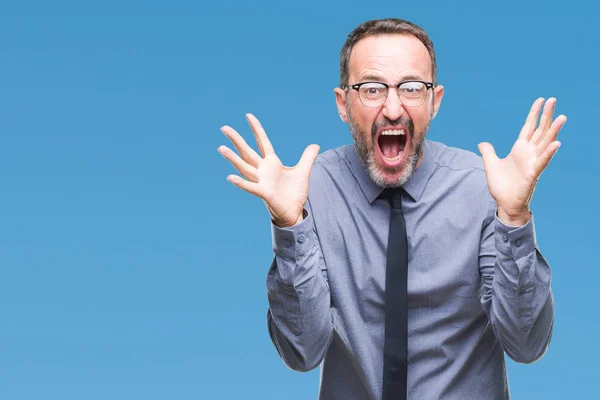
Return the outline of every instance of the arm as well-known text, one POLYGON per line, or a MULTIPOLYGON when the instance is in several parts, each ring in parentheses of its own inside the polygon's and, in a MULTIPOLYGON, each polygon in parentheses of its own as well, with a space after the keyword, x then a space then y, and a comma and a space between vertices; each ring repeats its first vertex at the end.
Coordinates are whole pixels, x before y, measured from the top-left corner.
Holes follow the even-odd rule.
POLYGON ((275 256, 267 277, 267 288, 269 307, 267 318, 270 337, 284 363, 293 370, 305 372, 313 369, 321 363, 331 342, 333 327, 330 309, 330 297, 323 258, 312 220, 312 216, 309 211, 307 218, 293 227, 285 229, 272 225, 273 247, 275 256))
POLYGON ((482 154, 489 191, 494 201, 490 201, 489 211, 483 227, 480 249, 480 269, 485 287, 482 304, 489 317, 498 341, 507 354, 517 362, 532 362, 540 358, 546 350, 552 335, 554 306, 550 285, 551 275, 548 264, 541 254, 536 242, 533 218, 530 211, 530 203, 539 178, 560 146, 557 136, 566 121, 566 116, 562 115, 551 121, 557 99, 552 98, 546 101, 538 126, 537 121, 544 102, 541 98, 534 102, 517 140, 506 158, 500 159, 496 156, 493 146, 488 143, 480 143, 479 148, 482 154))
POLYGON ((494 204, 482 231, 482 237, 480 251, 480 269, 484 284, 484 293, 481 300, 484 310, 488 315, 493 329, 500 346, 514 361, 522 363, 531 363, 541 358, 547 349, 552 335, 554 318, 554 304, 551 286, 551 272, 548 264, 542 255, 536 241, 533 217, 522 227, 511 227, 506 225, 496 217, 494 204))
POLYGON ((238 151, 239 155, 224 145, 217 150, 244 176, 229 175, 228 180, 245 191, 262 199, 268 210, 272 221, 274 260, 267 277, 267 290, 270 307, 267 318, 270 335, 281 357, 290 368, 301 371, 307 371, 316 367, 324 357, 331 340, 332 326, 328 285, 321 275, 325 270, 323 259, 314 227, 308 196, 308 185, 313 164, 318 154, 319 146, 311 145, 306 148, 299 162, 293 167, 284 166, 276 154, 260 122, 251 114, 246 115, 254 134, 261 154, 256 153, 236 131, 228 126, 222 127, 222 131, 232 142, 238 151))

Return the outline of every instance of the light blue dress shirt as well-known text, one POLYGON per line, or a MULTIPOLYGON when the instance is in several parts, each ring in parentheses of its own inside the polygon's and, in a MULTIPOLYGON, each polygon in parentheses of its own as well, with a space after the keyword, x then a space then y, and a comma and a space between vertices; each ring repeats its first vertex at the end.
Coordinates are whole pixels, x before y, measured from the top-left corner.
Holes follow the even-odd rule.
MULTIPOLYGON (((427 140, 425 144, 423 161, 404 187, 402 205, 407 227, 409 249, 408 284, 408 399, 510 399, 504 352, 517 362, 532 363, 546 352, 552 334, 554 311, 550 269, 536 242, 533 217, 522 227, 507 227, 496 217, 496 205, 488 190, 482 159, 476 154, 427 140)), ((381 398, 383 365, 385 272, 390 207, 386 200, 377 198, 382 190, 369 177, 351 144, 319 154, 311 175, 305 221, 285 230, 272 225, 274 260, 267 277, 269 308, 267 318, 270 337, 285 364, 295 370, 304 372, 321 365, 319 399, 365 400, 381 398)))

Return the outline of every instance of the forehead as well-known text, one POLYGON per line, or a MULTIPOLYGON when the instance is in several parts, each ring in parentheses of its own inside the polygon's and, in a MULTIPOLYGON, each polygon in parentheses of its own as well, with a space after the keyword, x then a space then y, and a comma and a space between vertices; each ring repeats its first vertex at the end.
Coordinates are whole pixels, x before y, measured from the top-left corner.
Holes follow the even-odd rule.
POLYGON ((383 34, 363 38, 355 44, 350 57, 349 66, 349 76, 352 81, 368 76, 378 76, 383 79, 395 82, 407 76, 418 76, 422 79, 431 80, 431 59, 425 45, 417 38, 411 35, 403 34, 383 34))

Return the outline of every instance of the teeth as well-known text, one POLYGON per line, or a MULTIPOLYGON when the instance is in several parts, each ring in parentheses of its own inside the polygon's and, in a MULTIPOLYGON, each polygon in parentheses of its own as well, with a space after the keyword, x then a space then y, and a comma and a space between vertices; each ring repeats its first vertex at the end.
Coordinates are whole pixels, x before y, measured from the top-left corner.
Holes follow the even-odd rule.
POLYGON ((386 130, 382 132, 381 135, 405 135, 405 134, 404 130, 386 130))
POLYGON ((400 160, 402 156, 403 151, 400 151, 399 155, 393 158, 389 158, 384 156, 385 159, 389 162, 396 162, 400 160))

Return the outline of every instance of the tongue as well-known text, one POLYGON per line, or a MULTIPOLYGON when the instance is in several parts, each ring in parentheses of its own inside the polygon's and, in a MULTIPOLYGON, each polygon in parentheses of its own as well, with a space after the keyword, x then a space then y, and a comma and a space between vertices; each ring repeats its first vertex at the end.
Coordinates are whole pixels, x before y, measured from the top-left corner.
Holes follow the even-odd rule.
POLYGON ((399 154, 400 150, 400 137, 395 135, 382 135, 379 139, 379 143, 381 151, 386 158, 395 158, 399 154))

